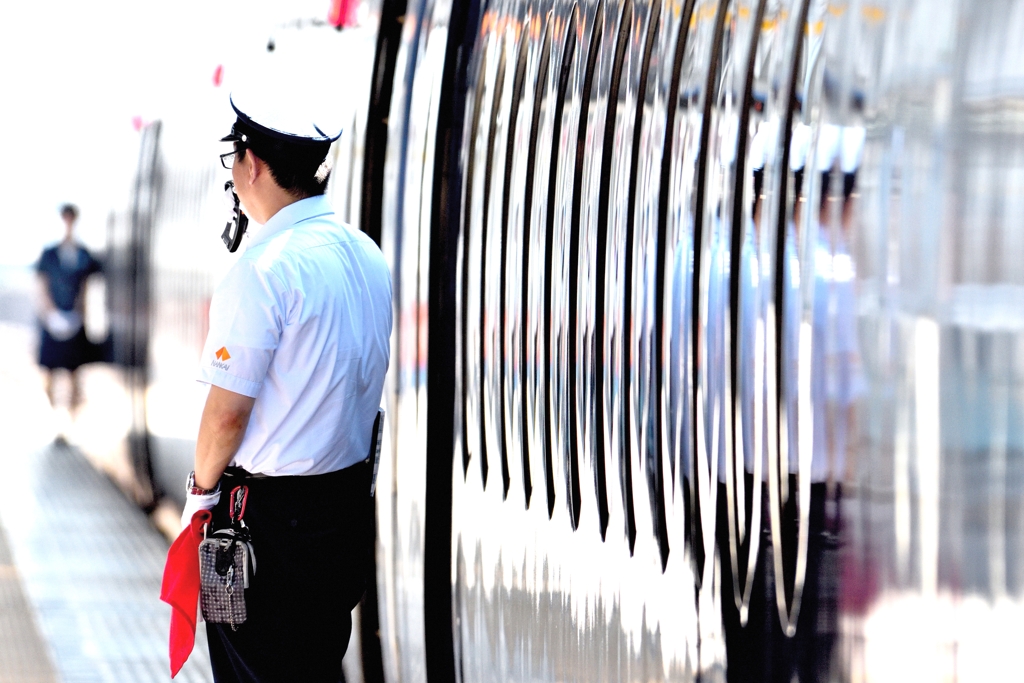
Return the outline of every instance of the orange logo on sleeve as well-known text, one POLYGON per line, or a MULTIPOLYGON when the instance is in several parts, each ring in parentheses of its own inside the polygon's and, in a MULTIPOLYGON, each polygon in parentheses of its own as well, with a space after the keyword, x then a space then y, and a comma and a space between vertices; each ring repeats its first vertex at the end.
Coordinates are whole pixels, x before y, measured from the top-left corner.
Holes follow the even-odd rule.
POLYGON ((231 357, 226 348, 227 347, 223 347, 215 353, 217 359, 223 362, 229 360, 231 357))

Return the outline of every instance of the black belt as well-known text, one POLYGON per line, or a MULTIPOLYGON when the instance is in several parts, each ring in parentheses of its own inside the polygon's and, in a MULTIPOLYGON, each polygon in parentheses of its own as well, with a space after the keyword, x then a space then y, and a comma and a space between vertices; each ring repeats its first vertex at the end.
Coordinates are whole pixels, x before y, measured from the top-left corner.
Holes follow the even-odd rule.
POLYGON ((260 473, 251 473, 241 467, 229 466, 225 468, 223 476, 232 479, 263 479, 270 478, 271 475, 260 473))
POLYGON ((306 475, 285 475, 277 476, 260 473, 251 473, 240 467, 229 466, 224 470, 222 489, 230 489, 238 485, 245 484, 255 489, 279 490, 300 489, 315 489, 339 487, 347 488, 354 485, 365 485, 367 496, 370 492, 369 490, 372 471, 372 461, 363 461, 348 467, 327 473, 306 475))

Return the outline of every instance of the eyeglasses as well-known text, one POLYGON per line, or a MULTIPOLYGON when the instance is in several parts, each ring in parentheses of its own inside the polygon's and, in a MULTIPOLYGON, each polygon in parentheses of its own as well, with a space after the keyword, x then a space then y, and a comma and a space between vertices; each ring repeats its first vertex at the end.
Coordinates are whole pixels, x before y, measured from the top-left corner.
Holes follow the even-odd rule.
POLYGON ((245 149, 243 148, 219 155, 222 166, 226 169, 231 170, 233 166, 235 156, 239 154, 244 155, 245 149))

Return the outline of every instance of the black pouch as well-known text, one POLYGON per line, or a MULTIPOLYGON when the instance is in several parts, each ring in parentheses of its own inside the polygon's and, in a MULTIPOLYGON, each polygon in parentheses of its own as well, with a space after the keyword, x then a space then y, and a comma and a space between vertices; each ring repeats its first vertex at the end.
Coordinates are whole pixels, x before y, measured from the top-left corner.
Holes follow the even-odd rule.
POLYGON ((231 527, 211 532, 199 545, 200 573, 201 578, 200 603, 204 619, 210 623, 230 624, 234 630, 246 621, 247 616, 244 589, 248 587, 250 575, 255 573, 256 565, 248 527, 243 520, 249 487, 237 486, 231 492, 230 509, 231 527))

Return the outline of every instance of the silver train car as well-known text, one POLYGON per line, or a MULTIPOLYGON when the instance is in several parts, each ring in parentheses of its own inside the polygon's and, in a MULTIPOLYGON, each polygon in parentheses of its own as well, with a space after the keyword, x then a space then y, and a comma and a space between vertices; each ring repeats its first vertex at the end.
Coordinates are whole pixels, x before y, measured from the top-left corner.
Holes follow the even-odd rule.
MULTIPOLYGON (((364 0, 344 31, 307 26, 303 35, 335 36, 368 70, 346 85, 353 124, 339 144, 329 193, 341 215, 377 240, 391 267, 395 308, 392 359, 384 397, 387 421, 377 497, 376 580, 361 608, 359 638, 345 660, 349 681, 767 681, 1012 680, 1024 625, 1024 268, 1024 1, 876 0, 364 0)), ((164 424, 160 405, 183 405, 173 387, 190 380, 205 330, 206 301, 228 256, 203 257, 191 237, 213 246, 219 224, 211 207, 222 181, 212 152, 169 142, 173 121, 144 132, 133 205, 112 226, 112 332, 135 399, 131 453, 149 503, 178 493, 192 457, 188 433, 164 424)))

